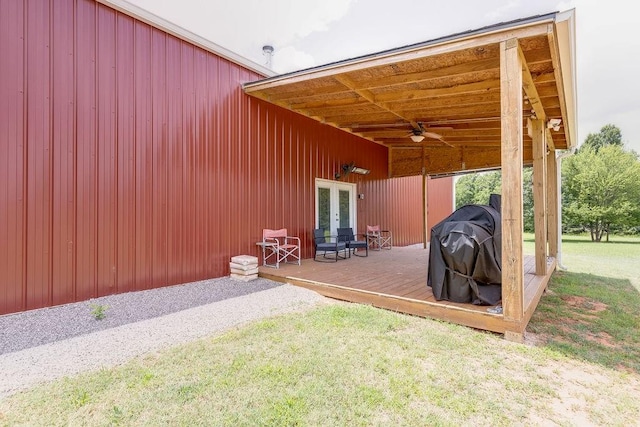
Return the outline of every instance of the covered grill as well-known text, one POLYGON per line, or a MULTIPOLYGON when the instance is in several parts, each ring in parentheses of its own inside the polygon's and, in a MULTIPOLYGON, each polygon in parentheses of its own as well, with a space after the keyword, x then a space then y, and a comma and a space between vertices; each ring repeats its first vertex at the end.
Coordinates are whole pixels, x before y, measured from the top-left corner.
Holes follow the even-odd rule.
POLYGON ((492 197, 492 206, 484 205, 468 205, 461 207, 431 229, 430 254, 428 273, 428 284, 432 289, 435 299, 440 300, 481 305, 494 305, 501 301, 501 283, 502 279, 501 258, 501 222, 498 197, 492 197))

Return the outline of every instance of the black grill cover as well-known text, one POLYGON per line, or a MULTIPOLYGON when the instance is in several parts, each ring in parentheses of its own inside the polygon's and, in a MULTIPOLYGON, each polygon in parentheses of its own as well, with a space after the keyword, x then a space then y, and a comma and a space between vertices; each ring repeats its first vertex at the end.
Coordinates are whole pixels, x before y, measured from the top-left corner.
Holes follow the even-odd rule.
POLYGON ((501 220, 499 211, 490 206, 482 205, 467 205, 458 209, 431 229, 430 254, 428 273, 428 286, 432 287, 435 300, 444 300, 481 305, 494 305, 501 301, 501 220))

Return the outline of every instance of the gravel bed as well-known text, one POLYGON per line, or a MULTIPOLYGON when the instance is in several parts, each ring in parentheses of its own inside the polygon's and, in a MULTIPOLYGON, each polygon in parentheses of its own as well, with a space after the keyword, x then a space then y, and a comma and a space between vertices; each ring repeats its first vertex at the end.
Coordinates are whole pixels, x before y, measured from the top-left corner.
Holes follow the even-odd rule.
POLYGON ((187 309, 276 287, 283 284, 264 279, 258 279, 248 282, 239 281, 227 277, 174 286, 107 296, 80 302, 0 316, 0 355, 57 341, 130 323, 165 315, 187 309), (95 306, 103 306, 105 317, 101 320, 97 320, 92 313, 95 306))
POLYGON ((302 288, 261 279, 247 283, 237 282, 231 279, 219 279, 148 291, 124 294, 93 300, 109 305, 105 320, 97 321, 87 312, 92 302, 80 303, 4 317, 2 327, 10 325, 16 333, 13 338, 3 330, 3 340, 22 342, 23 349, 0 354, 0 400, 38 384, 81 373, 118 366, 134 358, 202 338, 215 335, 234 327, 277 314, 304 311, 329 300, 312 291, 302 288), (54 330, 58 339, 54 341, 48 336, 48 343, 29 347, 38 339, 29 339, 30 335, 47 337, 46 328, 54 330), (187 303, 177 301, 183 297, 193 305, 183 309, 187 303), (27 325, 39 326, 30 332, 27 325), (84 306, 83 310, 75 310, 79 306, 84 306), (30 319, 19 322, 17 318, 30 319), (50 314, 58 313, 62 318, 50 314))

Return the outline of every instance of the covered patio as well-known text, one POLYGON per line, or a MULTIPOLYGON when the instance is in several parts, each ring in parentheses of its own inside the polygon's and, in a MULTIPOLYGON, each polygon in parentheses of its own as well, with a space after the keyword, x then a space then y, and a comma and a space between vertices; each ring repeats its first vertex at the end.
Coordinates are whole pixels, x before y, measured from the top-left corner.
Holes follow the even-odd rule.
MULTIPOLYGON (((367 304, 401 313, 444 320, 483 330, 504 333, 509 329, 509 323, 503 314, 493 314, 486 310, 490 307, 444 301, 436 301, 430 287, 426 287, 426 282, 429 254, 429 249, 423 249, 422 244, 404 247, 395 247, 389 251, 370 251, 368 257, 353 257, 337 262, 315 262, 309 259, 303 260, 300 266, 292 264, 281 264, 279 269, 261 266, 258 275, 272 280, 308 288, 328 297, 353 302, 367 304)), ((537 275, 535 269, 535 256, 525 256, 524 269, 524 321, 528 323, 556 266, 555 258, 548 258, 545 275, 537 275)))
MULTIPOLYGON (((282 280, 323 290, 327 295, 359 302, 372 302, 409 313, 441 318, 471 326, 503 333, 508 340, 523 341, 526 326, 555 267, 559 244, 559 185, 558 156, 576 147, 575 16, 573 10, 521 19, 379 53, 245 84, 244 91, 251 95, 388 148, 388 178, 419 175, 424 178, 494 169, 502 170, 502 315, 489 315, 484 308, 430 301, 426 284, 426 249, 420 255, 402 256, 391 262, 381 262, 380 256, 393 257, 409 249, 394 249, 391 253, 375 254, 365 261, 351 260, 350 265, 374 263, 356 275, 351 266, 340 274, 340 265, 321 272, 325 267, 306 263, 295 274, 288 268, 278 272, 260 272, 274 278, 284 273, 282 280), (534 183, 535 257, 525 257, 523 253, 523 170, 525 166, 533 166, 534 183), (414 285, 404 284, 404 276, 414 269, 414 285), (392 270, 374 273, 379 268, 392 270)), ((426 193, 421 200, 413 201, 416 207, 427 213, 426 193)), ((423 239, 425 249, 429 237, 425 224, 423 239)))

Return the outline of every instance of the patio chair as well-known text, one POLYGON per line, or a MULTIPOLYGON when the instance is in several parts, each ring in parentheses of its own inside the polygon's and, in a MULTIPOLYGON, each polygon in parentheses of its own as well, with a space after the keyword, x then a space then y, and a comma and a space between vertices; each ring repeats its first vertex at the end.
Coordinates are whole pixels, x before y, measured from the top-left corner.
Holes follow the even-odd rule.
POLYGON ((298 237, 288 236, 288 232, 286 228, 277 230, 267 229, 263 229, 263 240, 261 245, 263 253, 263 265, 278 268, 281 262, 288 263, 294 263, 300 266, 300 240, 298 237))
POLYGON ((323 252, 323 258, 336 262, 340 259, 347 259, 347 247, 345 241, 339 241, 338 236, 329 236, 325 234, 325 229, 313 229, 314 239, 314 261, 318 261, 317 256, 319 252, 323 252), (327 258, 327 253, 334 253, 336 258, 327 258), (344 252, 342 256, 340 256, 340 251, 344 252))
POLYGON ((351 228, 338 228, 337 232, 338 234, 338 240, 345 242, 350 256, 352 252, 356 256, 368 256, 368 247, 369 249, 368 241, 366 235, 362 234, 354 234, 353 229, 351 228), (365 255, 358 255, 357 252, 358 249, 365 249, 365 255), (358 240, 358 236, 362 236, 362 240, 358 240))
POLYGON ((381 230, 379 225, 371 226, 367 225, 367 229, 366 233, 367 239, 369 246, 372 250, 391 249, 392 247, 392 235, 391 231, 387 230, 381 230))

